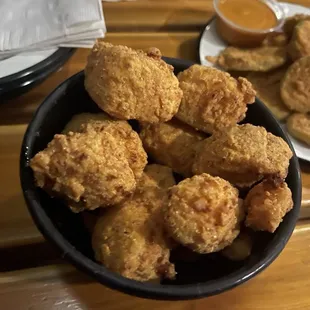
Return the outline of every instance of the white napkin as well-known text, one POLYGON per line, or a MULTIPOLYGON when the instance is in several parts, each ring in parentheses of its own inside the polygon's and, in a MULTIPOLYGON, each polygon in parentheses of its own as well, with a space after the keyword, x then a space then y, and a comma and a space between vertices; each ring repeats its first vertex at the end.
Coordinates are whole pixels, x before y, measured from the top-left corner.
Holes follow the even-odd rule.
POLYGON ((105 22, 103 16, 101 0, 0 0, 0 7, 1 16, 0 23, 0 56, 15 54, 22 52, 50 48, 56 46, 91 47, 96 38, 104 37, 106 30, 105 22))

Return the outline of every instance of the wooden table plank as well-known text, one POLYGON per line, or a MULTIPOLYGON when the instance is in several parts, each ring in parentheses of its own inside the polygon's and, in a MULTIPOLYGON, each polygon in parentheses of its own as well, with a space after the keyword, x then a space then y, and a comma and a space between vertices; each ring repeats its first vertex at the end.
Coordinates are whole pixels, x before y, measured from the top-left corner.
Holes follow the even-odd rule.
MULTIPOLYGON (((117 2, 103 2, 103 8, 108 32, 132 32, 185 31, 201 31, 208 21, 214 14, 213 4, 211 0, 139 0, 141 1, 117 2), (120 15, 120 11, 125 12, 120 15)), ((309 0, 285 1, 306 6, 310 6, 309 0)))
POLYGON ((286 310, 308 310, 310 306, 310 297, 308 293, 310 284, 310 278, 306 275, 310 274, 309 246, 310 242, 310 221, 299 223, 289 243, 276 261, 266 270, 250 281, 232 290, 216 296, 199 300, 170 302, 166 301, 147 300, 126 295, 109 289, 97 283, 68 265, 52 266, 0 274, 0 292, 1 308, 6 309, 56 310, 71 309, 87 309, 92 310, 107 309, 111 310, 116 309, 128 310, 157 309, 182 310, 192 309, 201 310, 207 309, 228 310, 273 310, 277 309, 286 310))

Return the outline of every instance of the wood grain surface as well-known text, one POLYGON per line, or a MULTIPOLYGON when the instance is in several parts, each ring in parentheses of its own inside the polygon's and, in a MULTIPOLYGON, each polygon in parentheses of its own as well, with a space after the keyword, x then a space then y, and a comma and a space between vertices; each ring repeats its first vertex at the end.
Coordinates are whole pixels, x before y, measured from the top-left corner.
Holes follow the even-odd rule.
POLYGON ((105 309, 114 310, 118 309, 127 310, 163 309, 168 310, 203 310, 207 309, 226 310, 308 310, 310 306, 309 288, 310 260, 309 255, 310 233, 310 222, 301 222, 297 227, 289 243, 276 261, 258 276, 246 283, 234 289, 219 295, 204 299, 188 301, 157 301, 138 298, 126 295, 109 289, 101 285, 67 265, 52 266, 0 274, 0 293, 1 309, 61 310, 65 309, 86 310, 98 310, 105 309))
MULTIPOLYGON (((233 290, 214 297, 197 301, 179 302, 160 302, 134 298, 105 288, 66 264, 47 266, 52 263, 59 263, 57 252, 47 244, 33 223, 23 199, 19 181, 19 155, 21 143, 26 127, 39 105, 49 93, 63 81, 84 68, 89 50, 79 48, 66 64, 42 83, 24 95, 4 103, 0 104, 0 213, 0 251, 1 271, 19 269, 11 272, 0 272, 0 309, 54 310, 73 309, 159 309, 225 309, 236 310, 310 309, 310 299, 308 294, 310 267, 309 253, 310 235, 310 221, 300 221, 287 247, 273 265, 253 280, 233 290), (29 266, 45 266, 30 269, 18 270, 29 266)), ((108 32, 105 40, 114 44, 122 44, 136 48, 159 47, 165 56, 196 60, 199 34, 208 20, 213 15, 212 0, 140 0, 117 3, 104 2, 103 6, 108 32)), ((300 161, 302 173, 303 190, 301 217, 310 217, 310 163, 300 161)), ((310 0, 288 1, 310 7, 310 0)))

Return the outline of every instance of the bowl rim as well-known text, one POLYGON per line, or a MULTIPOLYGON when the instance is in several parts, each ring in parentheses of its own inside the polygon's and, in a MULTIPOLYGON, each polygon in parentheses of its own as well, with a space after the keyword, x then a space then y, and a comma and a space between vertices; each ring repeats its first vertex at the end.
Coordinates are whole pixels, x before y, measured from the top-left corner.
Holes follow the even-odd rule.
MULTIPOLYGON (((57 246, 62 252, 62 257, 69 260, 78 269, 83 271, 101 283, 113 289, 139 297, 164 300, 186 300, 200 298, 215 295, 237 286, 253 277, 262 271, 274 261, 281 252, 288 241, 295 227, 298 217, 301 201, 301 183, 299 163, 290 141, 287 135, 282 129, 278 122, 264 105, 260 101, 256 99, 260 107, 272 117, 275 124, 282 133, 293 152, 293 156, 290 163, 294 168, 297 177, 295 185, 296 189, 294 207, 290 212, 292 212, 289 224, 282 228, 283 231, 281 236, 276 236, 272 242, 276 244, 270 253, 270 251, 258 262, 251 267, 244 270, 241 269, 219 279, 199 283, 183 285, 176 285, 170 284, 164 285, 140 282, 125 278, 109 270, 102 265, 93 261, 78 251, 65 239, 54 225, 41 206, 37 198, 37 189, 34 184, 32 172, 30 171, 28 154, 36 137, 36 131, 41 121, 48 113, 53 106, 55 99, 63 93, 69 84, 84 77, 84 72, 80 71, 63 82, 48 96, 38 108, 25 133, 22 144, 20 158, 20 180, 23 193, 28 209, 36 225, 45 238, 57 246)), ((194 63, 178 59, 165 57, 164 59, 175 66, 188 67, 194 63)))

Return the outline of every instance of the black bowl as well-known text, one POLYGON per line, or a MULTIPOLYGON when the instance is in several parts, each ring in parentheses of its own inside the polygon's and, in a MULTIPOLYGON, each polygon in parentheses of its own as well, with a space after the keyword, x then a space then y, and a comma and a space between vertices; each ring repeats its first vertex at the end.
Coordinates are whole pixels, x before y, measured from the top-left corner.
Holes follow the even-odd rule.
MULTIPOLYGON (((25 134, 22 146, 20 162, 20 175, 23 192, 30 212, 37 226, 45 237, 55 243, 62 252, 62 256, 69 259, 75 266, 105 285, 127 293, 146 298, 165 299, 190 299, 214 295, 236 286, 250 279, 268 266, 280 253, 291 236, 298 217, 301 199, 301 186, 299 166, 295 153, 290 162, 287 182, 293 194, 294 208, 287 214, 279 227, 274 234, 264 233, 256 233, 255 244, 252 254, 248 259, 242 262, 232 262, 216 254, 202 255, 198 262, 190 263, 175 261, 178 274, 177 280, 160 284, 142 283, 127 279, 108 270, 94 260, 89 234, 84 226, 81 214, 74 214, 66 207, 62 201, 48 196, 45 192, 35 186, 33 174, 28 165, 30 159, 39 151, 45 148, 48 143, 56 133, 60 133, 65 125, 71 118, 75 114, 83 112, 99 112, 98 108, 88 95, 84 88, 84 73, 80 72, 64 82, 50 95, 46 99, 37 111, 25 134)), ((263 126, 269 131, 287 141, 293 151, 292 146, 287 136, 265 106, 257 100, 254 104, 249 106, 245 122, 263 126)), ((180 60, 165 58, 166 61, 174 66, 176 74, 189 67, 192 63, 180 60)))

